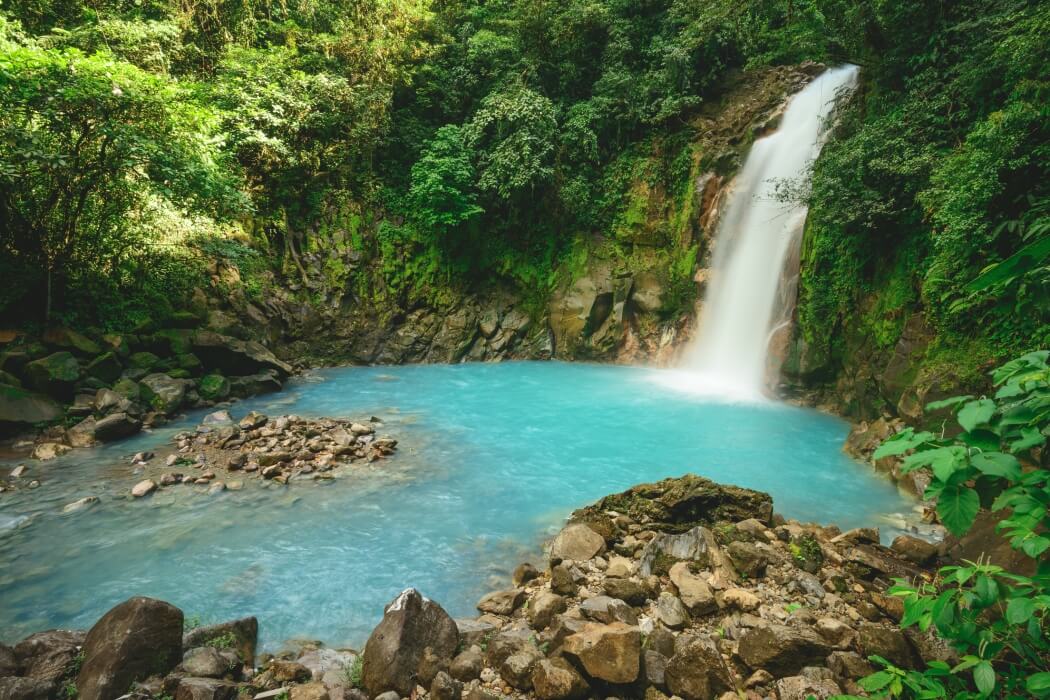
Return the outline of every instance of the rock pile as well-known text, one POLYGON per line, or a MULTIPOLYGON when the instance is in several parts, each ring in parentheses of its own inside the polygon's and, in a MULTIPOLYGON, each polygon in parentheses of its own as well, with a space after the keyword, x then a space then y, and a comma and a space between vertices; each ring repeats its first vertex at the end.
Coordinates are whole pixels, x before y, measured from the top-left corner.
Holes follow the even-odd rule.
POLYGON ((139 497, 148 495, 157 489, 180 484, 202 485, 217 490, 241 487, 246 477, 284 484, 303 478, 321 480, 333 478, 339 469, 355 463, 370 463, 395 454, 398 441, 392 437, 376 435, 376 427, 382 423, 375 417, 363 422, 334 418, 307 419, 292 414, 271 418, 254 410, 236 422, 228 411, 222 410, 208 415, 195 431, 179 433, 173 437, 171 446, 154 453, 137 453, 131 461, 141 468, 142 479, 132 488, 132 496, 139 497))

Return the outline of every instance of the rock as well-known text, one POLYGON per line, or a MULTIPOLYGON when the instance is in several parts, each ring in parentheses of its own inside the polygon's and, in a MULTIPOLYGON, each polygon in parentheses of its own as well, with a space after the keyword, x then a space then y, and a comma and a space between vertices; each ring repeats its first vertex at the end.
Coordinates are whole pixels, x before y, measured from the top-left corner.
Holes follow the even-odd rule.
POLYGON ((433 656, 439 664, 451 662, 458 645, 459 635, 456 624, 440 606, 419 594, 415 589, 406 589, 385 609, 383 619, 369 637, 363 656, 362 686, 373 697, 388 690, 395 690, 403 696, 409 695, 417 683, 429 684, 440 668, 433 668, 425 657, 433 656))
POLYGON ((931 543, 921 539, 911 536, 902 534, 896 537, 891 544, 891 550, 913 563, 921 566, 930 563, 937 555, 937 547, 931 543))
POLYGON ((352 668, 358 656, 350 651, 341 651, 325 647, 321 647, 302 654, 297 661, 309 670, 313 679, 331 685, 330 681, 338 680, 340 685, 344 683, 348 669, 352 668))
POLYGON ((468 645, 482 644, 497 631, 497 627, 493 624, 484 620, 470 619, 458 619, 454 621, 458 630, 459 636, 464 645, 468 645))
POLYGON ((860 544, 848 550, 845 556, 847 571, 856 577, 866 580, 873 580, 877 578, 904 578, 911 579, 921 574, 920 570, 908 561, 894 557, 890 549, 876 545, 860 544))
POLYGON ((524 603, 526 597, 523 589, 511 589, 503 591, 496 591, 486 594, 477 604, 477 609, 482 612, 496 615, 509 616, 519 607, 524 603))
POLYGON ((630 516, 637 521, 644 518, 651 521, 654 528, 665 532, 684 533, 699 525, 711 526, 722 521, 735 522, 753 518, 769 526, 772 516, 772 499, 768 494, 732 486, 721 485, 696 475, 689 474, 681 477, 635 486, 620 494, 605 497, 593 505, 577 511, 572 516, 572 522, 592 522, 607 520, 606 512, 611 511, 630 516))
POLYGON ((754 544, 740 541, 734 541, 729 544, 727 551, 729 557, 738 572, 750 579, 755 579, 764 576, 769 561, 767 553, 754 544))
POLYGON ((72 513, 87 509, 99 502, 99 498, 96 496, 85 496, 64 506, 62 510, 63 513, 72 513))
POLYGON ((640 583, 632 579, 625 579, 607 578, 604 582, 604 591, 608 596, 622 600, 633 606, 643 606, 650 596, 650 592, 640 583))
POLYGON ((728 607, 747 612, 757 610, 761 604, 761 599, 753 593, 745 589, 739 588, 732 588, 725 591, 722 598, 723 603, 728 607))
POLYGON ((500 675, 506 682, 519 691, 528 691, 533 687, 531 678, 533 670, 538 662, 544 656, 535 647, 524 645, 519 650, 507 657, 500 666, 500 675))
POLYGON ((0 700, 49 700, 53 688, 52 683, 34 678, 9 676, 11 677, 0 677, 0 700))
POLYGON ((484 658, 479 648, 472 647, 457 655, 450 664, 449 672, 452 677, 463 682, 468 682, 479 677, 484 666, 484 658))
POLYGON ((0 383, 0 423, 16 423, 31 424, 54 421, 62 416, 61 406, 49 397, 42 394, 34 393, 21 388, 0 383))
POLYGON ((549 659, 542 659, 536 665, 533 671, 531 680, 535 696, 540 700, 573 700, 585 697, 589 693, 590 689, 588 684, 575 668, 561 657, 549 659))
POLYGON ((146 376, 139 382, 143 393, 143 397, 157 411, 169 415, 176 411, 183 403, 186 393, 186 380, 175 379, 164 373, 154 373, 146 376))
POLYGON ((77 631, 51 630, 31 635, 17 644, 13 650, 22 674, 26 677, 53 685, 74 671, 76 666, 76 661, 85 638, 85 633, 77 631))
POLYGON ((312 672, 304 665, 295 661, 291 661, 278 659, 273 659, 267 667, 267 672, 271 675, 273 679, 279 683, 298 683, 310 681, 312 678, 312 672))
POLYGON ((125 413, 121 412, 109 415, 95 422, 94 429, 94 438, 102 442, 109 442, 133 435, 141 430, 141 422, 125 413))
POLYGON ((41 461, 50 461, 70 451, 72 447, 60 443, 50 442, 44 442, 35 445, 31 455, 33 458, 41 461))
POLYGON ((233 419, 228 410, 220 410, 207 414, 201 422, 202 425, 220 425, 232 423, 233 419))
POLYGON ((438 672, 430 686, 430 700, 459 700, 462 696, 463 685, 460 681, 453 679, 448 673, 442 672, 438 672))
POLYGON ((143 597, 134 597, 118 605, 105 614, 89 631, 83 646, 84 661, 76 681, 79 700, 111 700, 127 691, 133 681, 141 680, 151 675, 166 675, 182 660, 182 639, 183 615, 181 610, 165 602, 143 597))
POLYGON ((19 661, 15 654, 14 649, 0 642, 0 678, 8 676, 16 676, 19 672, 19 661))
POLYGON ((878 528, 865 527, 867 528, 856 528, 843 533, 832 538, 831 542, 834 544, 850 544, 854 545, 863 543, 870 544, 879 544, 880 540, 878 528))
POLYGON ((847 651, 835 651, 830 654, 827 659, 828 668, 839 678, 843 680, 857 680, 874 672, 873 666, 865 659, 855 652, 847 651))
POLYGON ((548 626, 556 615, 565 611, 567 607, 565 598, 557 594, 544 591, 531 600, 527 612, 527 616, 533 629, 542 630, 548 626))
POLYGON ((188 677, 180 679, 173 700, 238 700, 238 687, 231 682, 218 679, 188 677))
POLYGON ((657 617, 664 625, 671 629, 680 629, 687 626, 690 622, 690 617, 682 601, 673 595, 667 592, 662 592, 657 601, 657 617))
POLYGON ((575 596, 578 588, 571 573, 570 568, 562 563, 551 568, 551 588, 552 592, 565 596, 575 596))
POLYGON ((132 488, 131 493, 133 497, 140 498, 150 494, 158 488, 157 483, 150 479, 146 479, 139 482, 132 488))
POLYGON ((825 700, 830 697, 842 695, 842 689, 832 680, 812 680, 803 676, 792 676, 776 680, 775 689, 778 700, 825 700))
POLYGON ((641 648, 641 635, 639 629, 618 622, 605 625, 587 623, 582 630, 568 637, 563 644, 565 653, 578 659, 590 677, 613 683, 630 683, 637 679, 639 673, 641 648))
POLYGON ((581 614, 588 620, 607 624, 616 621, 629 625, 637 625, 638 621, 637 612, 622 600, 608 596, 594 596, 582 602, 579 608, 581 614))
POLYGON ((521 587, 526 583, 540 577, 542 573, 529 563, 523 563, 516 567, 512 575, 512 581, 515 587, 521 587))
POLYGON ((666 689, 666 669, 669 659, 661 653, 651 649, 646 649, 643 651, 642 664, 643 682, 648 685, 654 686, 666 689))
POLYGON ((244 376, 231 378, 230 382, 231 386, 230 392, 232 396, 239 398, 246 398, 252 396, 280 391, 283 386, 275 371, 270 371, 244 376))
POLYGON ((896 628, 891 629, 874 623, 861 623, 857 631, 857 646, 861 654, 866 658, 875 655, 883 657, 898 667, 907 668, 917 668, 920 664, 920 660, 902 631, 896 628))
POLYGON ((374 700, 400 700, 400 694, 395 691, 387 691, 375 697, 374 700))
POLYGON ((738 651, 741 659, 752 669, 762 668, 778 676, 784 676, 796 673, 803 667, 822 662, 831 651, 831 647, 821 636, 811 629, 774 624, 763 624, 744 631, 739 640, 738 651))
POLYGON ((102 352, 102 348, 94 341, 79 332, 63 327, 54 327, 45 331, 42 337, 43 341, 49 345, 73 350, 84 356, 94 356, 102 352))
POLYGON ((638 571, 641 576, 668 574, 671 566, 678 561, 688 561, 695 562, 702 568, 718 568, 722 565, 721 554, 713 533, 705 527, 698 526, 684 533, 676 534, 661 533, 651 539, 645 546, 639 560, 638 571))
POLYGON ((675 653, 668 662, 665 674, 667 687, 675 695, 688 700, 709 700, 733 688, 727 669, 715 644, 710 638, 682 636, 676 645, 675 653))
POLYGON ((230 380, 220 374, 211 373, 202 377, 198 383, 198 392, 203 399, 210 401, 220 401, 225 399, 231 394, 231 384, 230 380))
POLYGON ((635 566, 633 560, 620 556, 612 556, 609 561, 609 565, 606 571, 606 576, 617 578, 628 578, 635 574, 635 566))
POLYGON ((289 700, 329 700, 330 698, 328 690, 324 683, 318 682, 310 682, 300 685, 294 685, 290 688, 289 695, 289 700))
POLYGON ((10 473, 10 478, 20 478, 26 474, 28 468, 24 465, 17 465, 10 473))
POLYGON ((263 427, 269 420, 266 415, 255 411, 250 411, 238 424, 241 429, 247 431, 263 427))
POLYGON ((192 350, 200 359, 205 366, 217 368, 226 374, 245 372, 253 373, 268 370, 274 370, 282 376, 289 376, 294 371, 291 366, 275 357, 270 351, 258 342, 241 340, 209 331, 203 330, 195 333, 191 338, 192 350))
POLYGON ((222 657, 217 649, 205 646, 189 649, 183 657, 181 666, 184 672, 190 676, 209 678, 222 678, 229 670, 227 661, 222 657))
POLYGON ((853 628, 836 618, 825 617, 817 620, 814 626, 817 632, 832 645, 838 648, 844 648, 850 645, 855 634, 853 628))
POLYGON ((677 589, 681 600, 693 615, 703 615, 715 611, 718 607, 714 593, 708 584, 690 571, 688 562, 679 562, 672 566, 669 573, 672 582, 677 589))
POLYGON ((55 353, 44 358, 27 363, 23 370, 30 386, 38 391, 53 396, 65 398, 72 396, 74 385, 80 377, 80 367, 75 357, 70 352, 65 351, 55 353))
POLYGON ((121 375, 123 368, 119 360, 114 352, 107 352, 98 356, 87 365, 85 372, 88 376, 97 378, 106 384, 111 384, 117 380, 121 375))
POLYGON ((605 541, 603 537, 586 525, 580 524, 566 526, 556 537, 551 546, 550 555, 552 559, 580 561, 585 561, 589 560, 605 551, 605 541))

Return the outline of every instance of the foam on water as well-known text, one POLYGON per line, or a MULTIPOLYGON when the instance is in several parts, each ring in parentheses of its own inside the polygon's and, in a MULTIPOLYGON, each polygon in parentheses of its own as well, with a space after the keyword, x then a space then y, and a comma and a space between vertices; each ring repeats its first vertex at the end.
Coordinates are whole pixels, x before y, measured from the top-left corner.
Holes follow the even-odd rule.
POLYGON ((469 615, 481 594, 506 581, 512 567, 527 557, 539 565, 539 545, 573 509, 640 482, 692 472, 720 481, 770 491, 778 511, 790 517, 852 526, 881 524, 883 514, 912 510, 892 485, 841 454, 847 424, 816 412, 784 406, 715 403, 653 383, 651 369, 560 363, 507 363, 334 369, 297 382, 281 394, 237 404, 235 416, 250 409, 315 416, 382 416, 389 432, 403 441, 396 457, 324 486, 308 482, 208 496, 190 485, 165 489, 150 498, 130 502, 120 497, 136 480, 125 456, 160 442, 201 417, 116 445, 30 466, 41 488, 0 495, 0 565, 0 640, 11 642, 31 632, 52 627, 87 627, 111 606, 133 594, 160 597, 209 622, 253 613, 260 618, 262 640, 271 650, 289 638, 317 638, 332 644, 361 644, 389 601, 412 585, 457 615, 469 615), (64 504, 94 493, 102 502, 79 513, 61 514, 64 504))

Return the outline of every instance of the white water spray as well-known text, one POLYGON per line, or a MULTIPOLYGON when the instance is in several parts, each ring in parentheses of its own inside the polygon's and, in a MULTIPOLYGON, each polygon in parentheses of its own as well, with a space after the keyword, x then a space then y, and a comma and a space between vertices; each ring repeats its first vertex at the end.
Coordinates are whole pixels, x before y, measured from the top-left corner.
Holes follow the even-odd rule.
POLYGON ((767 394, 766 362, 783 268, 790 252, 797 252, 807 211, 804 205, 779 200, 776 190, 779 183, 794 182, 808 176, 808 168, 824 144, 827 121, 839 92, 856 84, 857 67, 847 66, 826 71, 789 100, 778 130, 754 143, 739 174, 734 181, 723 217, 717 229, 712 274, 700 316, 700 326, 695 340, 685 351, 681 372, 674 373, 676 386, 738 400, 760 400, 767 394))

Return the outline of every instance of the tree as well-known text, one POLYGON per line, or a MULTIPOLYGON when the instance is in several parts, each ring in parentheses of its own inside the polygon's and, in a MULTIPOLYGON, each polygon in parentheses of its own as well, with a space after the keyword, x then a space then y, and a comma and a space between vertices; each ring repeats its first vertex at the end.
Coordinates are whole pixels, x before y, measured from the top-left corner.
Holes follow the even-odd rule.
POLYGON ((438 130, 412 169, 412 180, 409 196, 413 209, 413 214, 425 227, 442 231, 457 227, 479 216, 484 210, 477 204, 474 190, 475 172, 460 128, 454 125, 446 125, 438 130))
POLYGON ((55 295, 61 292, 65 275, 73 265, 102 269, 138 242, 143 228, 138 220, 151 196, 172 200, 185 210, 223 215, 243 210, 246 206, 208 133, 212 114, 187 98, 180 86, 166 78, 149 74, 104 52, 88 56, 75 49, 47 49, 0 39, 0 224, 3 253, 38 271, 44 291, 44 318, 49 321, 55 295))

